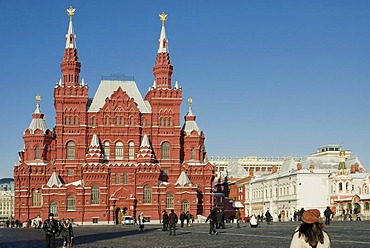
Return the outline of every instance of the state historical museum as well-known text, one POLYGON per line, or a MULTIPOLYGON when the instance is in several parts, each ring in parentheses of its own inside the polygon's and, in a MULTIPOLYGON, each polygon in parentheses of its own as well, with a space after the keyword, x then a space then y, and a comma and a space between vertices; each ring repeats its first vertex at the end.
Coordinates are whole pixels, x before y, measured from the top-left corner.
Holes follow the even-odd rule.
POLYGON ((71 20, 76 10, 71 7, 67 11, 70 18, 63 59, 61 63, 62 78, 54 87, 54 104, 56 112, 56 124, 52 130, 48 129, 44 120, 44 116, 40 109, 40 97, 36 97, 36 106, 30 125, 23 133, 24 149, 18 153, 20 161, 14 168, 15 192, 15 219, 22 221, 35 218, 39 214, 44 220, 51 211, 59 219, 68 217, 81 224, 108 224, 121 223, 122 216, 130 215, 136 218, 141 211, 149 222, 161 220, 162 211, 166 209, 174 209, 178 214, 182 211, 188 211, 195 216, 208 214, 213 205, 213 190, 214 166, 206 161, 205 136, 196 123, 196 117, 192 112, 191 98, 189 101, 189 109, 181 126, 180 106, 182 102, 182 91, 177 82, 173 85, 171 78, 173 67, 170 62, 167 39, 164 25, 167 15, 163 13, 159 16, 162 23, 157 55, 153 69, 154 81, 143 99, 135 82, 127 80, 102 80, 93 98, 88 97, 88 86, 80 76, 81 64, 79 60, 76 45, 76 37, 71 20))

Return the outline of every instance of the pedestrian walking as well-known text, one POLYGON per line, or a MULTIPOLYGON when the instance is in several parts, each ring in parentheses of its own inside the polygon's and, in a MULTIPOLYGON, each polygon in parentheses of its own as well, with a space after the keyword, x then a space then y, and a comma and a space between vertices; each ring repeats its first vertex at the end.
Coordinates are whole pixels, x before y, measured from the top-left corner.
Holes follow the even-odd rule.
POLYGON ((176 225, 178 221, 178 217, 176 213, 175 213, 173 209, 171 209, 171 212, 169 216, 169 225, 170 233, 169 235, 171 236, 173 231, 173 236, 176 236, 176 225))
POLYGON ((139 215, 139 228, 142 233, 144 230, 144 224, 145 220, 143 214, 143 213, 142 211, 139 215))
POLYGON ((329 206, 328 205, 324 212, 325 219, 325 223, 326 225, 330 225, 330 219, 333 213, 332 212, 329 206))
POLYGON ((240 223, 239 225, 240 217, 240 213, 239 209, 237 209, 235 215, 237 226, 237 228, 240 228, 240 223))
POLYGON ((56 248, 55 236, 58 232, 59 228, 59 223, 58 221, 54 219, 54 215, 55 214, 51 213, 49 214, 49 218, 45 220, 43 225, 43 229, 45 233, 46 241, 46 248, 56 248))
POLYGON ((292 238, 290 248, 304 247, 329 248, 331 243, 329 235, 322 229, 323 225, 320 216, 320 211, 316 209, 310 209, 303 212, 302 218, 302 223, 296 230, 292 238))
POLYGON ((166 210, 163 211, 162 220, 163 226, 162 231, 167 231, 168 229, 168 225, 169 217, 166 211, 166 210))
POLYGON ((361 213, 359 212, 357 212, 356 217, 357 215, 356 220, 357 221, 361 221, 361 213))
POLYGON ((68 218, 63 221, 62 222, 60 226, 59 232, 57 236, 59 237, 61 235, 63 239, 63 244, 62 248, 69 248, 73 246, 73 239, 74 237, 72 225, 69 218, 68 220, 68 218))
POLYGON ((272 220, 272 217, 268 209, 265 214, 265 216, 267 224, 270 224, 272 220))
POLYGON ((180 220, 182 229, 184 227, 184 223, 186 216, 184 211, 182 211, 180 215, 180 220))
POLYGON ((216 218, 216 213, 214 209, 212 209, 205 222, 207 223, 209 219, 210 223, 210 227, 209 234, 213 234, 218 235, 218 233, 215 228, 216 219, 217 217, 216 218))

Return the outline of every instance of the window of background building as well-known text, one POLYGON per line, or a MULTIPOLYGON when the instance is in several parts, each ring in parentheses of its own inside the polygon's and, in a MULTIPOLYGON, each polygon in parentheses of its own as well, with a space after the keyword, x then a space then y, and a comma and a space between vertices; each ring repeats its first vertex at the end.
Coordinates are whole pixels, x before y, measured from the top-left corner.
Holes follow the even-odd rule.
POLYGON ((124 156, 123 157, 124 152, 123 147, 123 143, 121 142, 117 142, 115 146, 115 159, 118 160, 122 160, 124 156))
POLYGON ((75 200, 75 196, 73 195, 68 195, 67 200, 67 210, 74 210, 76 209, 75 200))
POLYGON ((91 204, 100 204, 100 190, 98 186, 97 185, 93 185, 95 186, 92 186, 91 191, 91 204))
POLYGON ((150 186, 149 185, 145 185, 143 189, 144 190, 143 201, 144 204, 148 204, 152 202, 152 191, 150 186))
POLYGON ((167 194, 166 197, 166 208, 169 209, 173 209, 174 207, 174 198, 173 194, 167 194))
POLYGON ((132 142, 129 142, 129 159, 134 159, 135 157, 134 151, 135 153, 134 148, 134 142, 130 141, 132 142))
POLYGON ((170 146, 168 142, 163 142, 161 146, 162 155, 162 159, 165 159, 166 160, 170 159, 170 146))
POLYGON ((58 216, 59 210, 58 203, 56 202, 52 202, 49 207, 49 209, 50 207, 49 212, 54 214, 54 217, 58 217, 59 215, 58 216))
POLYGON ((185 201, 184 199, 181 203, 181 211, 185 212, 185 213, 190 210, 190 206, 189 201, 185 199, 185 201))
POLYGON ((68 159, 75 159, 75 143, 73 141, 69 141, 67 144, 66 154, 67 152, 66 157, 68 159))

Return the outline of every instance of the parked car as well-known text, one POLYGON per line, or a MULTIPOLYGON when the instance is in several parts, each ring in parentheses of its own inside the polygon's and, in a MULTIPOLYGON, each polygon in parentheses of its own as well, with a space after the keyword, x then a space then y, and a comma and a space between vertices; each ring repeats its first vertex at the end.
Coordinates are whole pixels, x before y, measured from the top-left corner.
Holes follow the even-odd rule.
POLYGON ((128 216, 124 216, 122 219, 122 224, 129 225, 133 225, 135 222, 133 218, 134 217, 128 216))

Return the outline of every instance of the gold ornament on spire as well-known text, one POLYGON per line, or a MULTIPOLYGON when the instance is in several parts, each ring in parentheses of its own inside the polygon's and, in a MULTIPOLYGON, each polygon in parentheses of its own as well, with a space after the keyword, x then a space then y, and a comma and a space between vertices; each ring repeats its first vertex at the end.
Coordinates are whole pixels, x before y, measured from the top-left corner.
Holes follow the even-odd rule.
POLYGON ((68 10, 67 8, 67 12, 70 17, 71 22, 72 20, 72 18, 74 14, 75 10, 71 5, 68 10))
POLYGON ((190 96, 188 99, 188 102, 191 106, 192 102, 192 98, 190 96))
POLYGON ((37 93, 36 97, 35 97, 37 102, 40 102, 41 98, 42 97, 38 94, 37 93))
POLYGON ((159 16, 161 21, 162 21, 162 26, 164 26, 164 23, 167 19, 167 13, 166 15, 163 11, 159 16))

